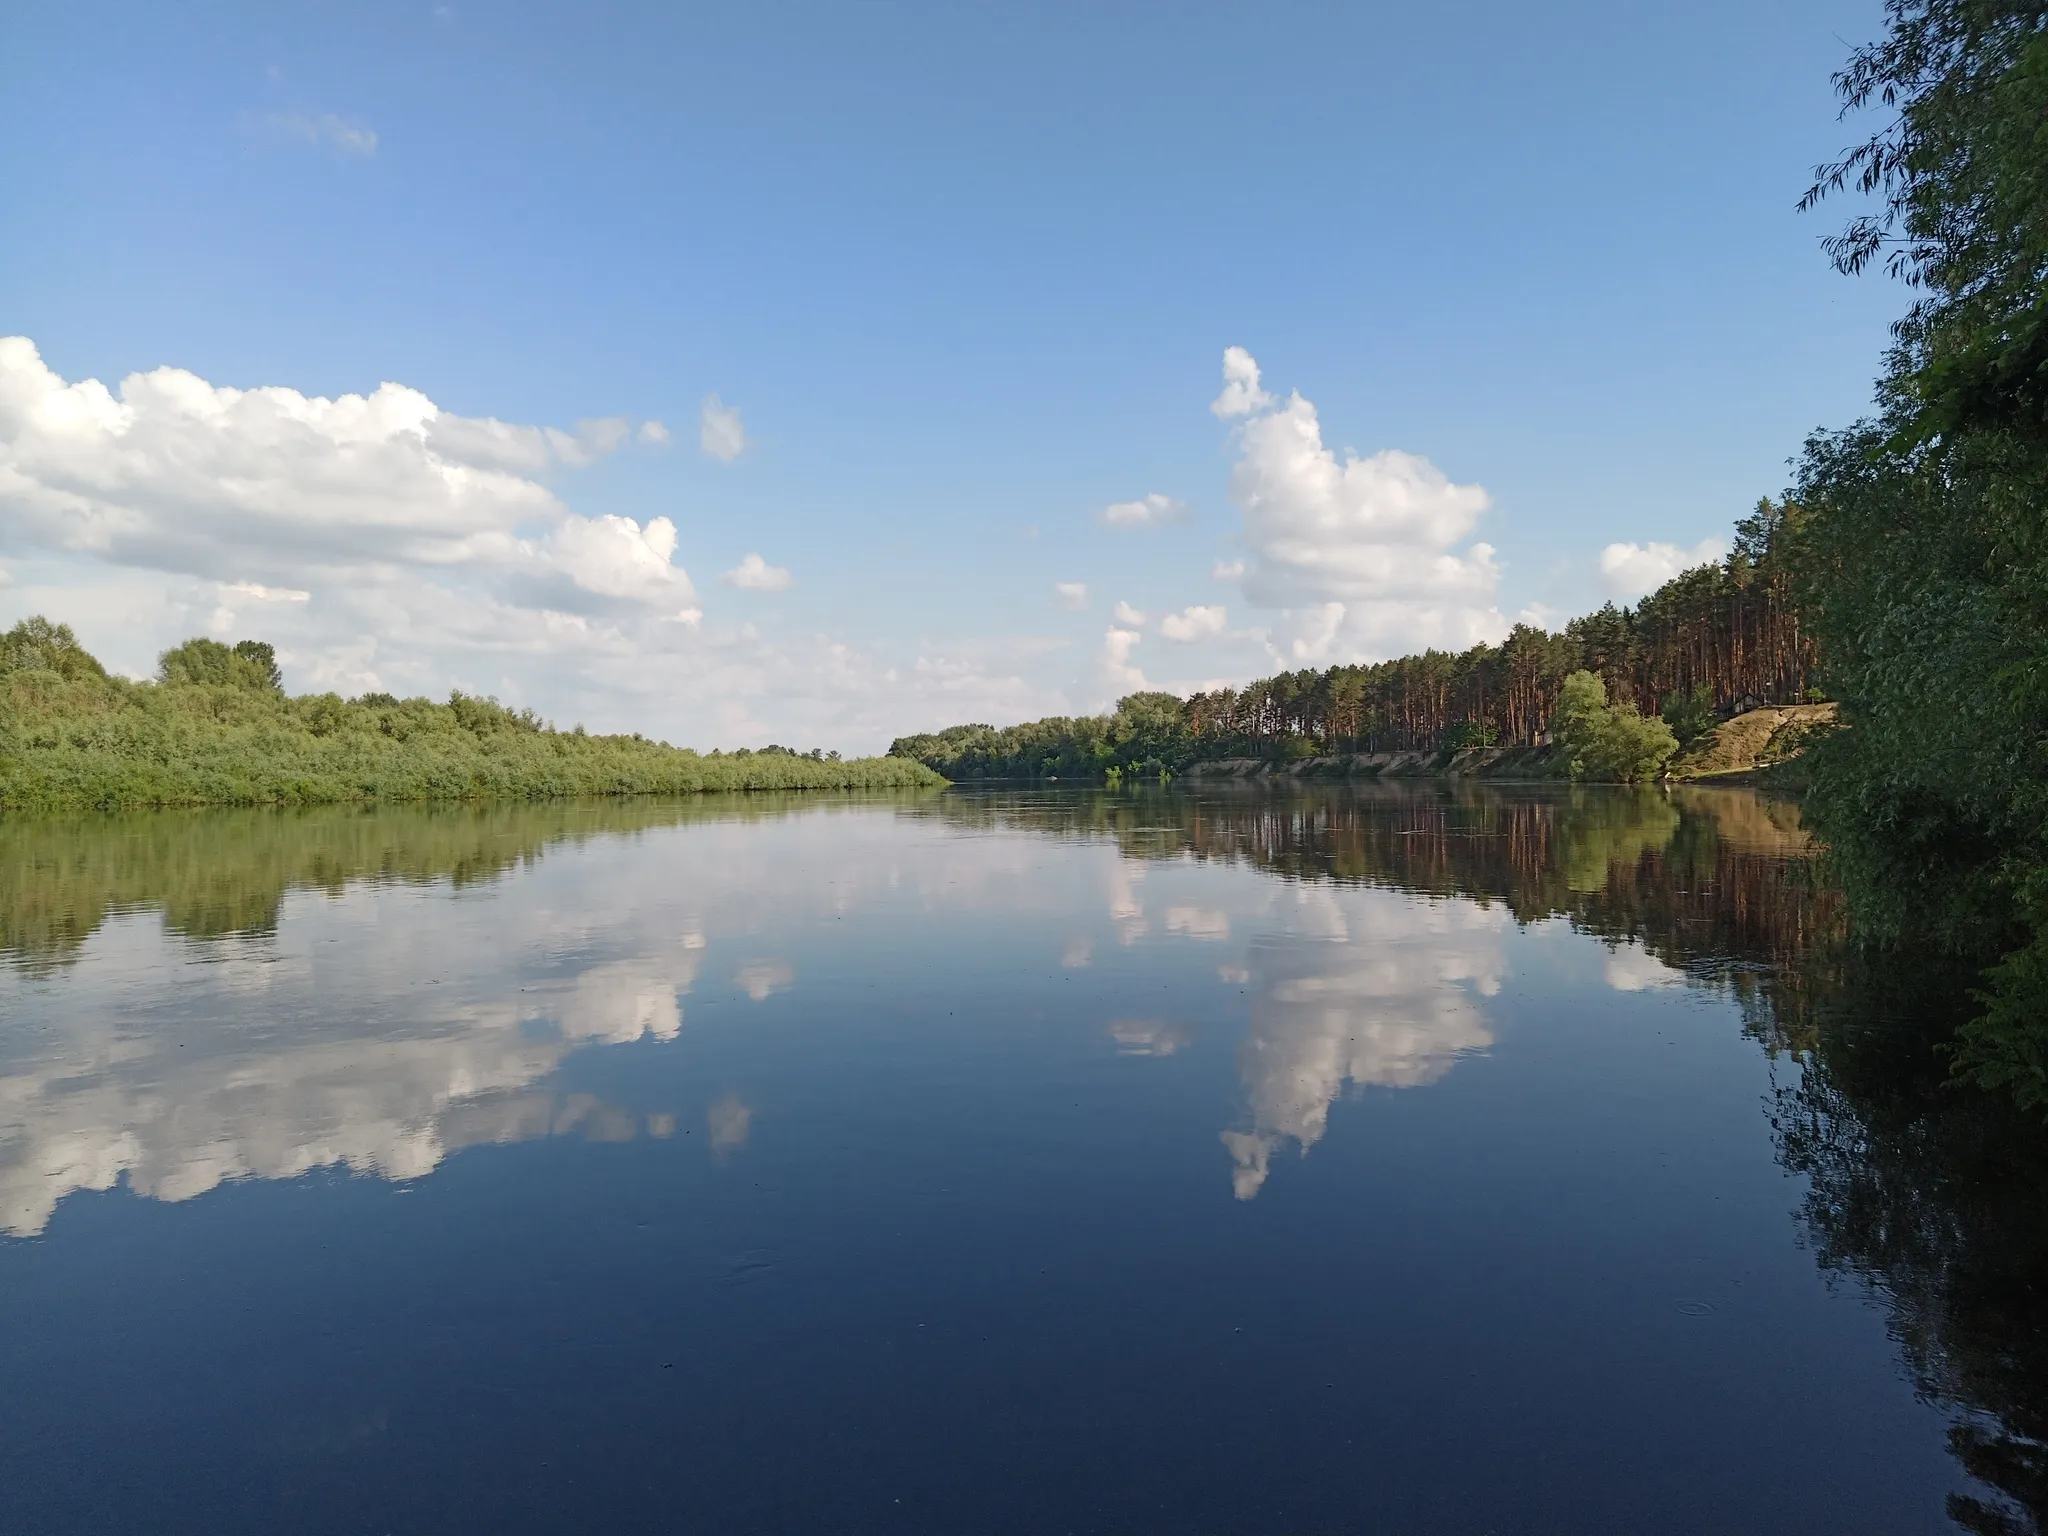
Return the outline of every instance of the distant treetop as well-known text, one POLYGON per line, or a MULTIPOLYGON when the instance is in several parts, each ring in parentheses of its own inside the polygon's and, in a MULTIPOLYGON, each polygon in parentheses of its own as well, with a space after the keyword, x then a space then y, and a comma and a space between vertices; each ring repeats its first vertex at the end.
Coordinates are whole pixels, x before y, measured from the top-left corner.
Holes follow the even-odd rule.
POLYGON ((0 637, 0 674, 22 671, 50 671, 70 680, 88 676, 104 677, 106 673, 102 664, 81 646, 69 625, 55 624, 39 615, 24 619, 0 637))
POLYGON ((276 692, 282 689, 282 677, 271 644, 247 639, 232 646, 200 636, 162 653, 159 659, 158 676, 165 683, 229 685, 276 692))

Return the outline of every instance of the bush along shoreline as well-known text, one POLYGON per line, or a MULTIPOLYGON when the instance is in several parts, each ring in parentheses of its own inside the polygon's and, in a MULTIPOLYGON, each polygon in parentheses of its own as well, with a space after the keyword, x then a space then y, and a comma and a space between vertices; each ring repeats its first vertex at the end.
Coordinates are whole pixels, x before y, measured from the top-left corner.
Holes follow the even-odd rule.
POLYGON ((293 696, 285 693, 271 646, 247 640, 234 647, 199 638, 163 654, 155 681, 137 682, 110 675, 66 627, 32 617, 0 636, 0 814, 216 805, 303 805, 352 802, 524 799, 769 790, 840 790, 938 787, 946 780, 924 765, 893 758, 853 759, 781 748, 704 754, 641 737, 558 730, 531 712, 457 692, 446 703, 374 693, 347 700, 333 693, 293 696))

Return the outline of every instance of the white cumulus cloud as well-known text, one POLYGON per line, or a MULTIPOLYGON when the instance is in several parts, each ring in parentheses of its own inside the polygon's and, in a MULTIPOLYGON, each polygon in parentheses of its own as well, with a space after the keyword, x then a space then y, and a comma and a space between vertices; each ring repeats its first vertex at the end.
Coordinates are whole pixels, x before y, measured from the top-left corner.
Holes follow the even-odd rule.
POLYGON ((1183 519, 1187 512, 1185 503, 1155 491, 1137 500, 1112 504, 1104 509, 1101 515, 1105 522, 1117 527, 1152 527, 1183 519))
POLYGON ((1243 418, 1231 486, 1252 557, 1242 579, 1245 596, 1256 606, 1282 610, 1281 636, 1296 665, 1368 660, 1434 645, 1455 650, 1502 637, 1508 626, 1495 601, 1500 573, 1489 544, 1467 542, 1491 500, 1481 487, 1455 484, 1424 457, 1390 448, 1364 457, 1327 448, 1315 406, 1296 392, 1281 402, 1257 388, 1257 364, 1240 348, 1225 353, 1225 390, 1213 407, 1219 416, 1243 418))
POLYGON ((644 528, 628 517, 609 515, 593 519, 567 518, 547 537, 553 563, 584 589, 604 596, 689 603, 695 595, 686 573, 672 563, 678 537, 673 523, 665 517, 652 518, 644 528))
POLYGON ((40 611, 68 622, 114 667, 146 675, 159 649, 200 632, 276 643, 289 687, 444 695, 452 687, 493 694, 596 729, 637 729, 707 748, 790 740, 868 751, 940 713, 954 720, 965 696, 1047 714, 1065 702, 1004 673, 962 692, 818 634, 785 641, 706 620, 669 518, 582 514, 565 505, 552 482, 645 435, 625 417, 586 421, 566 430, 456 414, 399 382, 325 399, 285 387, 235 389, 168 366, 106 383, 60 377, 27 338, 0 338, 0 558, 12 576, 1 621, 40 611), (774 718, 757 719, 746 701, 773 700, 774 718))
POLYGON ((1670 543, 1652 542, 1642 545, 1631 542, 1610 543, 1602 551, 1599 562, 1603 586, 1613 596, 1627 601, 1645 595, 1685 571, 1722 560, 1728 550, 1721 540, 1709 537, 1688 550, 1670 543))
POLYGON ((34 612, 68 623, 112 668, 147 676, 160 649, 200 633, 271 641, 290 689, 445 695, 452 688, 485 693, 594 730, 638 731, 704 749, 793 741, 852 752, 881 750, 894 736, 971 719, 1018 719, 1073 712, 1076 702, 1042 675, 1041 659, 1074 642, 1052 635, 955 636, 944 649, 899 655, 812 629, 782 631, 778 602, 755 624, 723 619, 700 602, 671 518, 572 508, 562 494, 580 467, 608 453, 646 451, 647 423, 611 416, 560 428, 456 414, 401 382, 325 399, 286 387, 231 388, 167 366, 105 383, 63 378, 25 337, 0 339, 0 628, 34 612))
POLYGON ((1142 627, 1146 621, 1146 615, 1125 601, 1119 600, 1113 607, 1113 616, 1120 625, 1132 627, 1142 627))
POLYGON ((624 419, 585 422, 574 433, 451 415, 418 391, 387 382, 366 396, 309 397, 287 388, 232 389, 171 367, 129 376, 115 393, 95 379, 68 383, 47 366, 29 339, 0 338, 0 540, 17 549, 89 555, 113 564, 173 572, 250 589, 316 593, 337 580, 384 581, 399 569, 432 576, 457 569, 500 599, 552 597, 552 606, 575 608, 579 598, 688 599, 688 575, 668 562, 676 544, 672 524, 657 518, 644 530, 625 517, 585 518, 572 514, 534 474, 554 464, 578 465, 619 446, 630 430, 624 419))
POLYGON ((1083 610, 1088 604, 1088 588, 1085 582, 1059 582, 1054 584, 1054 591, 1062 606, 1071 611, 1083 610))
POLYGON ((720 580, 726 585, 745 590, 768 592, 784 592, 791 584, 791 575, 787 569, 770 565, 757 553, 749 552, 737 567, 722 573, 720 580))
POLYGON ((716 393, 706 396, 701 406, 699 439, 702 452, 721 462, 731 462, 740 456, 750 444, 738 408, 726 406, 716 393))
POLYGON ((1193 605, 1176 614, 1165 615, 1160 622, 1160 632, 1166 639, 1182 643, 1190 643, 1205 637, 1221 633, 1227 620, 1227 609, 1221 605, 1193 605))
POLYGON ((1104 678, 1119 693, 1145 690, 1148 685, 1142 670, 1131 662, 1131 653, 1143 637, 1136 629, 1112 627, 1106 631, 1101 658, 1101 668, 1104 678))
POLYGON ((1259 366, 1246 348, 1232 345, 1225 350, 1223 362, 1224 388, 1211 405, 1212 412, 1221 419, 1233 419, 1263 410, 1272 404, 1272 397, 1261 388, 1259 366))

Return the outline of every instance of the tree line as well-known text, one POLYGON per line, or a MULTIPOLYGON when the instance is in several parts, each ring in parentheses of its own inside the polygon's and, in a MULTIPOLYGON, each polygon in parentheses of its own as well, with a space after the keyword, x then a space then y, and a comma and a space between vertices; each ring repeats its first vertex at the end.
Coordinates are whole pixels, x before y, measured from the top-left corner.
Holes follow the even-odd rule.
POLYGON ((1187 697, 1155 692, 1127 695, 1108 716, 1051 718, 1004 728, 975 723, 895 740, 889 754, 916 759, 955 779, 1042 779, 1173 772, 1195 761, 1248 757, 1283 760, 1332 753, 1434 751, 1476 746, 1536 746, 1550 742, 1569 679, 1583 671, 1600 680, 1608 703, 1643 717, 1661 717, 1681 743, 1747 704, 1800 702, 1814 695, 1817 656, 1794 597, 1790 558, 1802 521, 1797 503, 1764 501, 1739 524, 1727 559, 1684 572, 1632 607, 1608 605, 1553 632, 1518 623, 1503 642, 1453 653, 1434 650, 1374 664, 1294 671, 1187 697))
POLYGON ((1827 247, 1843 273, 1886 269, 1913 294, 1882 366, 1874 417, 1807 441, 1792 493, 1802 510, 1793 588, 1825 658, 1825 686, 1840 702, 1840 725, 1810 751, 1807 809, 1849 903, 1852 931, 1872 948, 1936 948, 1983 970, 1981 1015, 1959 1033, 1957 1067, 2048 1108, 2048 129, 2048 5, 2036 0, 1887 0, 1885 35, 1854 53, 1835 79, 1846 113, 1875 108, 1883 127, 1813 179, 1806 205, 1846 191, 1865 203, 1827 247))
POLYGON ((610 735, 558 729, 535 713, 456 690, 445 703, 372 691, 348 700, 334 693, 288 695, 272 646, 252 639, 229 645, 201 636, 162 653, 153 682, 112 676, 67 627, 37 616, 0 635, 0 820, 15 813, 182 805, 305 805, 341 802, 540 799, 736 790, 929 788, 941 781, 918 764, 878 758, 853 760, 773 746, 758 752, 700 754, 634 733, 610 735))

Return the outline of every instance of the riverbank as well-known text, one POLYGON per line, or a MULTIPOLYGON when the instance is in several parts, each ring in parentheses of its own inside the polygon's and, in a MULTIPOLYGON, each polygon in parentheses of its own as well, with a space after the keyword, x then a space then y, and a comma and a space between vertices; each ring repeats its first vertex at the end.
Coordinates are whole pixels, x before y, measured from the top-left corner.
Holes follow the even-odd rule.
POLYGON ((196 806, 507 800, 734 791, 915 788, 943 786, 944 778, 918 762, 885 758, 844 760, 777 749, 703 754, 633 735, 597 735, 556 729, 529 713, 457 693, 445 704, 373 694, 351 701, 332 694, 291 697, 278 690, 233 684, 141 683, 100 675, 63 676, 45 668, 0 676, 0 814, 196 806))
MULTIPOLYGON (((1547 746, 1396 752, 1327 754, 1280 762, 1256 758, 1232 758, 1189 764, 1180 776, 1200 781, 1265 778, 1321 780, 1359 778, 1469 778, 1493 780, 1555 780, 1570 777, 1558 750, 1547 746)), ((1768 706, 1733 717, 1705 733, 1674 759, 1665 777, 1676 781, 1740 784, 1788 781, 1796 776, 1797 760, 1810 733, 1834 721, 1835 705, 1768 706)))

